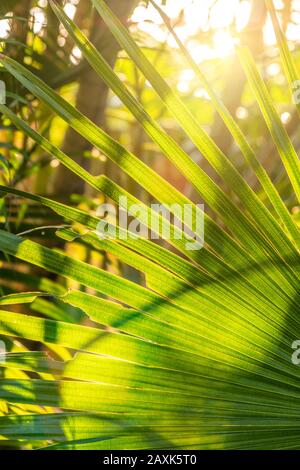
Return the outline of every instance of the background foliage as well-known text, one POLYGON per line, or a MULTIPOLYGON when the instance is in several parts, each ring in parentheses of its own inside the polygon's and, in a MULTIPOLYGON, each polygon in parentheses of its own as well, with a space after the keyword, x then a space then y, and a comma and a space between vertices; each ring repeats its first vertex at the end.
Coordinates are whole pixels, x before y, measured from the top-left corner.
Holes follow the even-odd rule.
MULTIPOLYGON (((298 124, 299 108, 292 98, 294 81, 298 79, 300 6, 298 1, 229 1, 175 1, 155 2, 85 0, 62 2, 8 1, 1 3, 1 78, 7 86, 6 104, 1 104, 0 204, 1 210, 0 332, 8 351, 1 365, 0 406, 0 443, 3 448, 106 449, 174 448, 277 449, 299 448, 298 400, 299 394, 298 367, 291 363, 292 343, 299 338, 299 208, 300 180, 298 124), (176 237, 169 240, 101 240, 95 235, 97 206, 104 201, 118 203, 119 195, 126 195, 131 205, 139 200, 151 214, 150 203, 205 203, 205 247, 200 251, 188 251, 176 237)), ((153 214, 165 227, 169 222, 153 214)))

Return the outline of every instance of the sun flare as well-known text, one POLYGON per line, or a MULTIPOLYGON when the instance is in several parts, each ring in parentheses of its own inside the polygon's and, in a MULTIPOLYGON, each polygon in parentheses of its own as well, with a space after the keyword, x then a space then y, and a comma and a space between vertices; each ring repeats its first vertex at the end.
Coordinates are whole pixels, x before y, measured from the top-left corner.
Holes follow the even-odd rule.
MULTIPOLYGON (((176 20, 183 11, 183 19, 179 25, 175 25, 175 29, 182 41, 188 42, 188 48, 193 56, 197 55, 202 60, 218 57, 220 58, 225 57, 233 51, 235 45, 238 41, 238 34, 246 25, 249 18, 252 3, 248 0, 219 0, 216 2, 212 0, 194 0, 188 3, 183 0, 173 0, 166 2, 164 10, 171 19, 176 20), (198 48, 200 42, 192 41, 192 39, 210 30, 214 32, 211 40, 201 52, 201 54, 195 53, 195 48, 198 48), (236 35, 232 32, 236 31, 236 35)), ((160 16, 153 5, 149 4, 148 7, 140 5, 135 9, 131 18, 134 23, 137 23, 139 29, 148 33, 158 41, 166 41, 172 47, 176 47, 174 40, 168 36, 165 30, 161 27, 162 23, 160 16)))

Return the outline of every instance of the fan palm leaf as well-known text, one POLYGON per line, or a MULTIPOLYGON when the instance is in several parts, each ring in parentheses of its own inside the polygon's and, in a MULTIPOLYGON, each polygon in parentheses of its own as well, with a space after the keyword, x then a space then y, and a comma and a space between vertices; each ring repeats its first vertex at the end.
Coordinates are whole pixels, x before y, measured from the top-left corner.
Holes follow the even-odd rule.
MULTIPOLYGON (((92 176, 6 106, 0 105, 1 112, 28 137, 94 188, 122 206, 122 195, 127 198, 129 209, 138 202, 144 209, 136 218, 149 228, 151 218, 170 231, 169 243, 176 251, 141 237, 132 240, 124 227, 115 226, 118 236, 114 239, 100 238, 96 235, 99 219, 96 215, 41 196, 5 186, 0 187, 0 193, 32 201, 49 208, 73 226, 56 231, 71 245, 78 240, 98 251, 112 254, 145 275, 144 286, 31 240, 26 234, 20 236, 0 229, 0 250, 6 254, 90 289, 85 292, 79 288, 64 289, 58 284, 30 282, 35 286, 33 292, 9 293, 0 298, 0 334, 7 338, 29 340, 57 351, 57 361, 42 352, 23 350, 10 352, 0 365, 7 372, 0 385, 0 399, 14 407, 15 412, 0 417, 0 433, 7 442, 25 441, 32 446, 56 449, 291 449, 300 447, 300 397, 299 370, 292 360, 294 341, 300 339, 299 300, 299 229, 265 170, 254 154, 244 135, 180 42, 181 50, 212 98, 212 102, 228 127, 274 208, 274 213, 259 198, 149 61, 103 0, 93 0, 94 5, 114 35, 189 137, 218 174, 235 193, 239 203, 233 201, 151 117, 125 86, 100 54, 57 4, 51 2, 53 9, 89 63, 134 116, 152 140, 193 185, 205 202, 222 220, 224 229, 204 213, 205 243, 201 250, 187 250, 185 240, 177 239, 177 227, 106 176, 92 176), (23 304, 25 308, 33 302, 44 301, 44 312, 48 310, 47 295, 63 305, 79 309, 89 321, 88 327, 58 316, 45 318, 6 311, 6 305, 23 304), (32 380, 32 371, 39 375, 32 380), (47 407, 42 414, 39 407, 47 407)), ((24 66, 7 57, 1 56, 2 66, 28 90, 133 178, 161 204, 191 205, 195 210, 194 217, 203 212, 185 196, 132 153, 89 120, 24 66)), ((300 169, 298 156, 278 117, 266 87, 248 50, 240 49, 239 56, 248 80, 268 126, 296 195, 300 197, 300 169)), ((273 16, 286 71, 291 71, 292 61, 270 4, 273 16)), ((189 228, 194 229, 194 219, 189 228)))

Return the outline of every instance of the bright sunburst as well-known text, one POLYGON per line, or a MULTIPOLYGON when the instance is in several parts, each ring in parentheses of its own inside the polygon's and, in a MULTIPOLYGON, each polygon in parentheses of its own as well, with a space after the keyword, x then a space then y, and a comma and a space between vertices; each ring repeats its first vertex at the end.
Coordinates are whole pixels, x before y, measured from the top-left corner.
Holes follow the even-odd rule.
MULTIPOLYGON (((189 45, 190 52, 194 55, 200 56, 202 60, 217 57, 224 57, 231 53, 237 40, 232 34, 231 27, 233 24, 237 32, 241 31, 247 23, 250 14, 251 6, 249 0, 219 0, 216 2, 213 0, 192 0, 188 2, 184 0, 174 0, 166 2, 164 10, 170 18, 177 19, 181 11, 183 11, 184 18, 180 25, 176 27, 176 31, 184 42, 199 33, 199 31, 206 32, 210 30, 215 31, 212 42, 209 46, 202 49, 200 55, 194 50, 200 48, 196 41, 191 41, 189 45)), ((167 40, 170 46, 175 46, 173 39, 166 36, 165 31, 160 28, 162 21, 159 15, 153 6, 150 3, 147 8, 141 4, 133 11, 132 20, 137 23, 140 30, 147 32, 158 40, 161 41, 167 40)))
MULTIPOLYGON (((164 10, 171 19, 175 20, 183 11, 183 20, 176 28, 176 32, 184 42, 202 32, 213 31, 212 40, 209 44, 202 44, 198 41, 189 40, 187 45, 193 57, 199 61, 215 58, 224 58, 232 53, 235 45, 238 41, 238 35, 248 23, 251 12, 251 0, 167 0, 164 10)), ((147 7, 143 5, 137 6, 132 16, 132 21, 138 24, 139 29, 149 34, 160 42, 166 41, 172 47, 176 47, 174 40, 166 34, 165 29, 161 27, 162 21, 156 9, 150 3, 147 7)), ((287 30, 287 38, 292 41, 300 41, 300 0, 293 0, 293 7, 294 11, 293 18, 293 23, 289 24, 287 30)), ((270 18, 267 19, 263 29, 264 40, 266 45, 272 45, 276 43, 275 37, 270 18)), ((274 5, 280 10, 283 6, 283 1, 277 0, 274 5)))

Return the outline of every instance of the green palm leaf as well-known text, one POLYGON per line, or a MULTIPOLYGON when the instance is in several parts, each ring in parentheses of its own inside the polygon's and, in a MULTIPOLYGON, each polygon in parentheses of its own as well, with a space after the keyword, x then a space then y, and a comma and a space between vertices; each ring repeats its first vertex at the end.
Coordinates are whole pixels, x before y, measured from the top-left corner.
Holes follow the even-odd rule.
MULTIPOLYGON (((30 340, 37 351, 41 343, 58 354, 56 361, 43 352, 13 349, 0 364, 4 374, 0 382, 0 399, 12 406, 23 407, 21 416, 16 413, 0 416, 0 434, 10 443, 25 441, 32 446, 53 449, 264 449, 291 449, 300 447, 299 404, 300 390, 299 371, 292 361, 292 343, 300 337, 299 304, 299 231, 267 173, 255 155, 243 134, 194 63, 181 43, 180 48, 211 96, 215 107, 224 120, 275 208, 276 218, 251 189, 229 160, 200 126, 180 99, 168 86, 102 0, 92 1, 119 42, 152 85, 165 105, 217 172, 232 188, 241 204, 232 201, 150 116, 124 85, 99 53, 60 8, 52 2, 54 10, 92 67, 122 101, 152 139, 170 160, 194 186, 212 210, 222 218, 224 229, 205 214, 205 245, 201 250, 191 251, 175 236, 177 228, 144 204, 145 212, 137 218, 148 227, 150 215, 172 232, 170 242, 177 252, 141 237, 131 239, 127 230, 117 226, 117 233, 125 236, 114 239, 99 238, 96 233, 99 218, 92 213, 41 196, 5 186, 0 186, 0 193, 30 200, 52 210, 72 227, 58 229, 57 235, 64 238, 71 248, 75 242, 92 247, 93 251, 106 252, 139 271, 146 283, 141 285, 86 262, 31 240, 26 232, 21 236, 0 229, 0 250, 20 263, 27 263, 59 276, 62 284, 27 277, 28 292, 10 293, 0 298, 0 334, 7 339, 30 340), (77 309, 89 322, 88 326, 77 323, 64 307, 77 309), (6 310, 7 306, 22 303, 25 314, 6 310), (68 281, 76 282, 76 288, 69 288, 68 281), (47 296, 57 303, 52 309, 47 296), (49 407, 41 414, 40 406, 49 407), (39 375, 32 380, 32 371, 39 375)), ((33 94, 132 177, 162 204, 192 204, 189 200, 136 156, 98 127, 22 65, 9 58, 1 56, 2 65, 33 94)), ((266 88, 247 50, 239 53, 246 73, 297 196, 299 192, 299 162, 296 152, 280 122, 266 88)), ((28 137, 95 189, 118 203, 120 196, 127 196, 130 206, 141 201, 104 175, 92 176, 5 105, 0 105, 1 112, 28 137)), ((0 268, 3 279, 11 277, 10 270, 0 268)))

